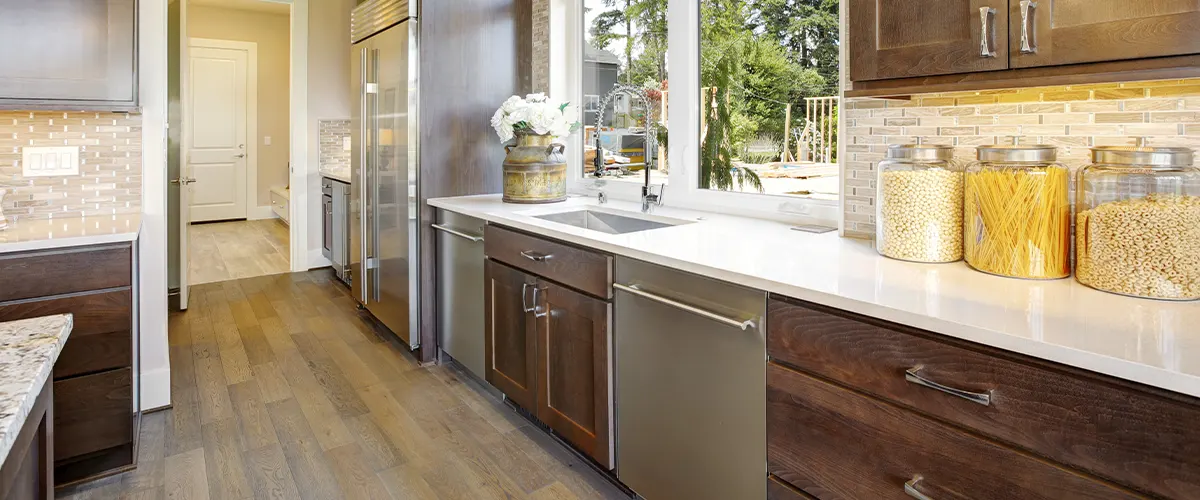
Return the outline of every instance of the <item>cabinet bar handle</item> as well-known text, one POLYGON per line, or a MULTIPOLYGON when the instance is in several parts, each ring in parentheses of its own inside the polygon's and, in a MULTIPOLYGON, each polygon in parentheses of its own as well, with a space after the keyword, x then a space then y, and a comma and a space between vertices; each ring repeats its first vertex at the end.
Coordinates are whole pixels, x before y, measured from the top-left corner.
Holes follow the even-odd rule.
POLYGON ((448 234, 469 240, 473 242, 483 242, 485 237, 467 234, 440 224, 430 224, 435 229, 444 232, 448 234))
POLYGON ((980 51, 981 58, 992 58, 996 57, 995 44, 994 38, 996 9, 989 7, 980 7, 981 28, 980 51))
POLYGON ((1036 26, 1030 25, 1038 5, 1037 2, 1030 0, 1020 0, 1022 32, 1021 30, 1021 43, 1020 52, 1028 54, 1036 53, 1036 42, 1035 38, 1036 30, 1036 26))
POLYGON ((742 321, 724 316, 658 295, 646 292, 637 287, 637 285, 626 285, 618 283, 614 283, 614 288, 666 305, 692 313, 744 331, 748 329, 755 328, 756 324, 751 320, 742 321))
MULTIPOLYGON (((528 306, 527 297, 528 293, 527 293, 529 285, 528 283, 522 283, 522 304, 523 312, 527 313, 532 312, 535 310, 534 308, 529 308, 528 306)), ((536 308, 536 287, 534 287, 535 293, 534 299, 535 301, 535 308, 536 308)))
POLYGON ((552 257, 552 254, 544 254, 532 251, 521 251, 520 254, 526 258, 532 261, 539 262, 544 262, 548 260, 552 257))
POLYGON ((923 377, 919 373, 924 367, 924 365, 917 365, 905 371, 905 380, 918 385, 936 390, 986 406, 990 406, 991 396, 990 391, 985 393, 976 393, 958 389, 943 385, 923 377))
POLYGON ((916 489, 916 484, 923 480, 923 477, 919 475, 915 475, 912 479, 904 483, 904 492, 911 497, 918 500, 933 500, 932 498, 922 493, 916 489))

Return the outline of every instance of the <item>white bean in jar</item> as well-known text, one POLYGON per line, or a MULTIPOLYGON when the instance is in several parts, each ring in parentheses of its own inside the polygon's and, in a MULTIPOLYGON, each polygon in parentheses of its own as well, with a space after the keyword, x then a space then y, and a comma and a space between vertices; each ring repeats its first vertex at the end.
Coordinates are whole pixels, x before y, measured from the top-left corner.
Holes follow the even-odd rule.
POLYGON ((879 253, 892 258, 920 262, 952 262, 962 259, 963 237, 963 173, 941 169, 884 171, 880 175, 880 204, 877 223, 881 225, 877 244, 879 253))

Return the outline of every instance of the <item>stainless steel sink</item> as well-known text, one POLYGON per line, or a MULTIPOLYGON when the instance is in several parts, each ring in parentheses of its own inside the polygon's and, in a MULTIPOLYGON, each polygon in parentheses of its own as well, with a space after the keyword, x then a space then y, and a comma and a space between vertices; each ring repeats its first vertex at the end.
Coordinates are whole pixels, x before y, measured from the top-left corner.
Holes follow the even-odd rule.
POLYGON ((585 229, 611 234, 623 234, 656 229, 691 223, 691 221, 660 218, 652 220, 627 216, 606 212, 584 209, 572 211, 535 216, 535 218, 585 229))

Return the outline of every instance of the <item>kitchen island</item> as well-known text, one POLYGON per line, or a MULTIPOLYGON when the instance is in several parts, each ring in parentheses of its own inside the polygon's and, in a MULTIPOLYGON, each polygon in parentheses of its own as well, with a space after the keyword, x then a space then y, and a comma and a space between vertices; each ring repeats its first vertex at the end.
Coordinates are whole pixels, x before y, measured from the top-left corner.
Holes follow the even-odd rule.
POLYGON ((53 498, 53 411, 51 373, 72 329, 74 319, 68 313, 50 316, 0 323, 0 464, 0 499, 53 498))

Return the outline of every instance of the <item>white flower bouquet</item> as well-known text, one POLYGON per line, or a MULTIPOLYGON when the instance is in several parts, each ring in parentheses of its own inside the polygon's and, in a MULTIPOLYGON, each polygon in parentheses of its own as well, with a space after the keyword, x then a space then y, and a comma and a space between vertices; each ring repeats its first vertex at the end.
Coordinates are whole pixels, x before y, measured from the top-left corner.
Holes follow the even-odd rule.
POLYGON ((558 104, 551 103, 544 93, 528 94, 525 98, 513 96, 506 100, 492 117, 491 124, 502 141, 506 142, 512 140, 516 134, 550 135, 556 138, 567 137, 581 125, 574 118, 574 112, 566 102, 558 104))

